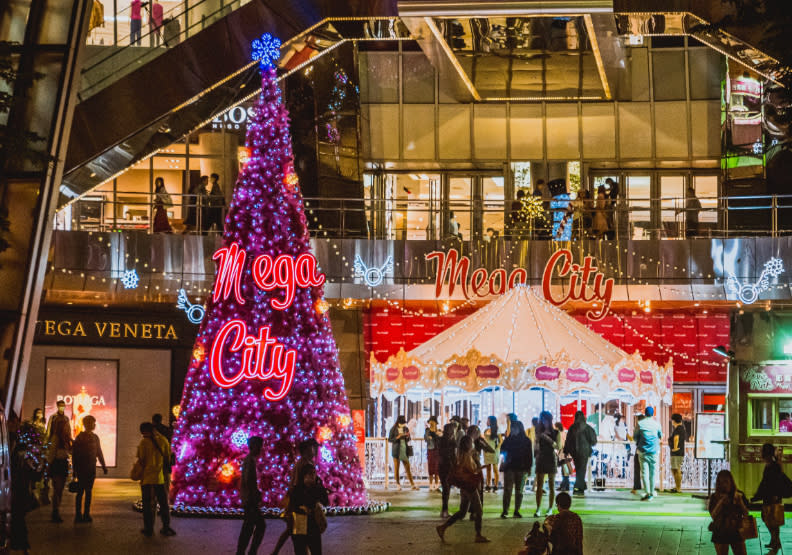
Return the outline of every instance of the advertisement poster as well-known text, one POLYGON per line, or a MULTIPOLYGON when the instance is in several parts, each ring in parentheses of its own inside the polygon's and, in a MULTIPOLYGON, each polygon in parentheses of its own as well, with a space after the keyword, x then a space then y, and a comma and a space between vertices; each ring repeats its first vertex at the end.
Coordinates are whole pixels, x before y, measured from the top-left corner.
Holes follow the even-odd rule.
POLYGON ((89 414, 96 418, 96 427, 95 432, 99 437, 104 457, 108 467, 116 467, 117 415, 117 396, 118 362, 114 360, 93 360, 48 358, 46 362, 45 417, 49 422, 49 417, 57 412, 56 402, 62 399, 65 403, 65 414, 70 420, 73 438, 83 430, 82 419, 89 414))
POLYGON ((726 455, 724 443, 715 443, 725 439, 725 413, 696 413, 696 427, 695 457, 698 459, 724 459, 726 455))

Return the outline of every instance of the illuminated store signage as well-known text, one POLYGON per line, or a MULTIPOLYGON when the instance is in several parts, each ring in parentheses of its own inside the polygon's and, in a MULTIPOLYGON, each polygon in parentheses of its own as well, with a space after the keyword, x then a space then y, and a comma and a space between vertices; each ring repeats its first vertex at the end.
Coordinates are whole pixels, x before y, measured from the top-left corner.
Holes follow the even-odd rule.
MULTIPOLYGON (((570 301, 579 301, 595 303, 596 310, 587 311, 587 317, 592 320, 600 320, 606 316, 611 304, 614 282, 613 278, 606 279, 594 264, 594 257, 586 256, 582 265, 571 262, 573 258, 571 250, 563 249, 554 253, 547 262, 542 277, 542 289, 544 297, 555 306, 561 306, 570 301), (554 297, 551 288, 553 277, 569 279, 566 295, 554 297)), ((460 255, 456 249, 451 249, 447 252, 435 251, 425 255, 427 262, 437 258, 435 286, 435 297, 439 299, 445 288, 449 297, 459 285, 465 298, 501 295, 518 284, 527 282, 528 271, 523 268, 515 268, 509 274, 503 267, 490 272, 483 268, 477 268, 469 275, 471 261, 469 257, 460 255)))
MULTIPOLYGON (((214 337, 209 355, 210 375, 215 384, 223 388, 232 388, 244 379, 256 379, 264 381, 272 379, 282 379, 280 390, 265 389, 264 395, 267 400, 276 401, 283 399, 293 384, 297 353, 295 349, 288 349, 270 335, 270 326, 260 326, 257 334, 249 335, 246 322, 239 319, 232 319, 224 324, 214 337), (229 373, 224 359, 227 352, 241 354, 240 369, 235 373, 229 373)), ((250 268, 253 280, 257 287, 263 291, 281 290, 282 298, 275 296, 269 301, 273 309, 281 311, 291 306, 297 289, 321 286, 325 281, 325 275, 319 272, 316 258, 309 252, 295 257, 284 254, 274 257, 267 255, 258 255, 253 261, 250 268)), ((237 304, 244 305, 246 300, 242 297, 241 277, 244 272, 247 253, 236 242, 227 247, 222 248, 215 252, 213 259, 218 260, 218 270, 212 301, 227 300, 232 294, 237 304)))
POLYGON ((378 286, 382 283, 385 276, 393 271, 393 257, 389 255, 382 266, 367 266, 359 255, 356 254, 354 264, 355 277, 362 277, 366 285, 370 287, 374 287, 378 286))
POLYGON ((152 322, 134 322, 100 321, 81 319, 45 319, 37 322, 36 337, 84 338, 89 339, 129 339, 173 341, 179 339, 176 330, 172 324, 152 322))
POLYGON ((764 268, 757 281, 753 283, 746 282, 742 282, 733 274, 729 274, 727 282, 727 287, 731 292, 736 293, 741 302, 745 304, 753 304, 758 298, 760 293, 769 288, 769 278, 774 278, 784 272, 783 261, 777 258, 772 258, 764 264, 764 268))

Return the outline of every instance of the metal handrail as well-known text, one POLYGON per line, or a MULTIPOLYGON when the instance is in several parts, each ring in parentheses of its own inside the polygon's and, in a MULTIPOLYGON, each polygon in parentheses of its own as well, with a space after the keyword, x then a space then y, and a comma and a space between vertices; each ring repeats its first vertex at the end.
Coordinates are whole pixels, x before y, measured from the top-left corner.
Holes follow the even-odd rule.
MULTIPOLYGON (((562 210, 546 209, 543 217, 513 225, 512 200, 466 200, 376 199, 336 197, 304 198, 305 211, 312 235, 323 237, 339 237, 381 239, 441 239, 450 238, 447 222, 442 221, 453 211, 457 220, 464 222, 462 232, 464 240, 481 239, 486 232, 486 220, 497 221, 498 235, 510 238, 549 239, 548 232, 554 215, 563 214, 562 210), (424 227, 407 229, 407 217, 421 222, 424 227), (472 238, 470 229, 476 221, 481 223, 472 238), (380 229, 373 228, 376 222, 380 229)), ((753 195, 741 197, 699 197, 703 207, 696 210, 699 222, 697 231, 689 229, 687 198, 672 197, 623 199, 603 207, 577 205, 573 211, 572 224, 573 238, 591 238, 599 235, 592 231, 594 217, 601 211, 610 218, 613 234, 625 238, 643 238, 673 239, 693 236, 720 237, 751 235, 776 235, 792 233, 792 223, 782 229, 782 224, 792 208, 792 195, 753 195), (753 212, 761 216, 757 221, 770 223, 766 228, 761 223, 730 228, 730 211, 743 220, 746 213, 753 212)), ((117 192, 115 198, 83 199, 73 205, 78 211, 84 203, 101 202, 112 216, 94 220, 74 220, 66 229, 140 229, 153 222, 156 195, 149 193, 117 192), (141 208, 148 216, 132 222, 119 222, 118 205, 141 208), (121 194, 133 197, 119 200, 121 194)), ((190 194, 171 194, 175 207, 185 211, 188 207, 184 202, 190 194)))

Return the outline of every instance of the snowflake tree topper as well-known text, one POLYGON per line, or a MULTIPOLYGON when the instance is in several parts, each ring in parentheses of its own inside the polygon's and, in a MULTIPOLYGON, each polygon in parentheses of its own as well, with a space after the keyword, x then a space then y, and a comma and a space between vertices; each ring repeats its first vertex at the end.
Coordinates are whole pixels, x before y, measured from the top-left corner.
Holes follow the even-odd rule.
POLYGON ((268 33, 264 33, 261 38, 252 40, 252 59, 259 62, 260 69, 264 70, 274 67, 274 62, 280 58, 280 54, 281 40, 268 33))
POLYGON ((758 298, 760 293, 769 288, 769 278, 774 278, 784 272, 783 260, 773 257, 764 264, 764 268, 758 279, 755 283, 743 283, 732 273, 729 274, 727 282, 727 288, 731 291, 737 294, 741 302, 745 304, 753 304, 758 298))

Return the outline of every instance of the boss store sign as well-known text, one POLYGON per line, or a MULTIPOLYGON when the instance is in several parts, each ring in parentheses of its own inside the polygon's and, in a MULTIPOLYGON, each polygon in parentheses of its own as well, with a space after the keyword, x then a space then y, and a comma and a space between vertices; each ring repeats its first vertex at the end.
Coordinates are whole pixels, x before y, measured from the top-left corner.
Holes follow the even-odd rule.
POLYGON ((189 347, 193 345, 198 327, 177 314, 118 314, 106 313, 102 314, 83 312, 45 312, 40 313, 36 326, 34 343, 39 344, 122 346, 170 347, 183 346, 189 347))
POLYGON ((213 130, 247 130, 247 121, 253 117, 254 109, 253 104, 249 105, 240 105, 232 108, 223 114, 213 119, 211 125, 213 130))

